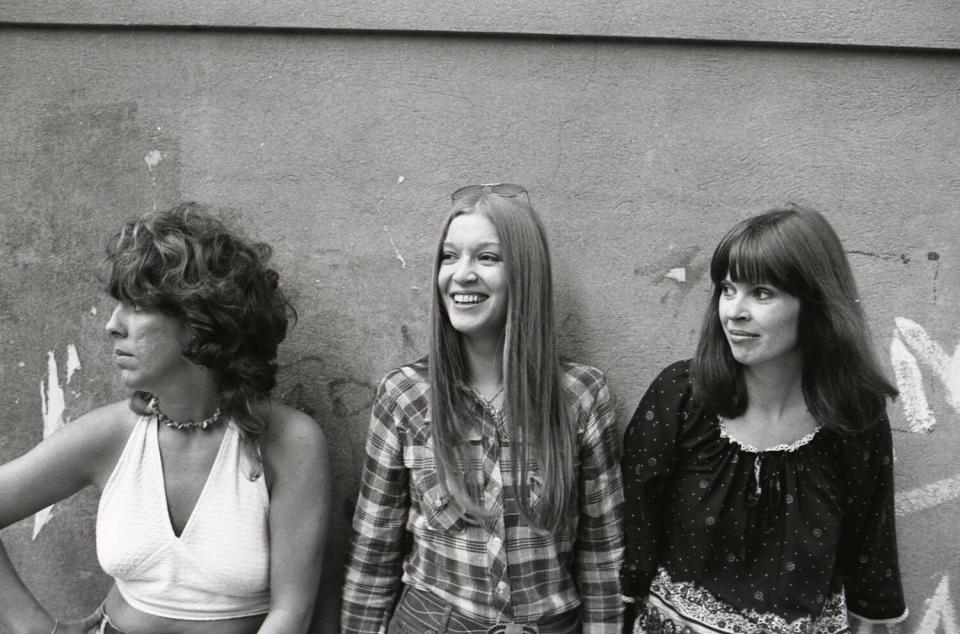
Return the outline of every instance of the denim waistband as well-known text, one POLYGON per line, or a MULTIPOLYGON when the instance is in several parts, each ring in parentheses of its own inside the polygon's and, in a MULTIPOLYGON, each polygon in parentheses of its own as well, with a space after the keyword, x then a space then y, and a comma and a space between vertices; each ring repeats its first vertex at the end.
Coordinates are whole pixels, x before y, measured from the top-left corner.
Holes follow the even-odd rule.
POLYGON ((486 621, 465 614, 431 593, 406 585, 391 619, 387 634, 579 634, 580 628, 579 611, 575 609, 556 615, 550 616, 533 623, 497 622, 486 621))

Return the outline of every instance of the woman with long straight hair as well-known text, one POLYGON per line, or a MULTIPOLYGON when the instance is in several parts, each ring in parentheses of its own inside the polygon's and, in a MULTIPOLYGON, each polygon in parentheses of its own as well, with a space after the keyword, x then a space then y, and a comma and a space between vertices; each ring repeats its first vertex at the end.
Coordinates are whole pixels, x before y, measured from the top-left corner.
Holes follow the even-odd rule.
POLYGON ((884 402, 898 393, 877 368, 851 269, 838 236, 820 213, 791 207, 742 220, 722 238, 711 260, 712 292, 694 359, 666 367, 649 388, 627 429, 624 444, 626 558, 622 578, 624 592, 638 613, 633 632, 788 633, 848 633, 848 611, 868 621, 891 624, 907 618, 898 566, 894 517, 892 443, 884 402))
POLYGON ((545 232, 522 187, 509 184, 467 186, 456 191, 440 239, 433 270, 431 346, 428 357, 389 373, 380 384, 374 405, 344 591, 342 626, 344 632, 530 633, 552 634, 618 632, 622 624, 617 574, 622 556, 620 505, 622 499, 617 432, 611 400, 604 376, 593 367, 561 361, 556 348, 550 260, 545 232))

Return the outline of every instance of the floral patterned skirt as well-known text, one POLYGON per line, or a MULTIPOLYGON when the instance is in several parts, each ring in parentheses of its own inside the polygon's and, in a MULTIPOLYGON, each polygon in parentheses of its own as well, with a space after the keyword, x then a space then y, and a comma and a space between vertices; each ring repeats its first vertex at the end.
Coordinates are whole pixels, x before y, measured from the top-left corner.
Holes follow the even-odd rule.
POLYGON ((708 591, 691 582, 674 582, 662 567, 652 582, 646 604, 638 607, 639 613, 633 628, 633 634, 841 634, 850 632, 844 596, 842 591, 825 599, 823 611, 816 617, 799 619, 789 622, 778 615, 739 610, 721 600, 708 591))

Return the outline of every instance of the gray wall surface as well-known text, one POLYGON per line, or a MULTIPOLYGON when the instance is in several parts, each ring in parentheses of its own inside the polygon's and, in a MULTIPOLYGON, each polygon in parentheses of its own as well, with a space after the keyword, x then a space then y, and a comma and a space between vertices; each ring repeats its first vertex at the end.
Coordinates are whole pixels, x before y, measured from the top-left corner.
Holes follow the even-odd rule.
MULTIPOLYGON (((903 394, 889 409, 894 424, 901 564, 911 617, 904 632, 960 632, 960 472, 956 459, 960 446, 960 25, 952 1, 905 12, 900 3, 877 2, 868 13, 854 2, 803 2, 761 11, 755 3, 627 3, 574 3, 546 14, 530 2, 457 4, 418 10, 412 1, 372 10, 372 4, 210 3, 0 3, 0 156, 0 462, 26 452, 52 430, 96 405, 122 398, 102 327, 112 306, 95 279, 104 240, 126 217, 191 199, 212 204, 276 249, 276 260, 301 316, 282 350, 279 396, 312 414, 328 433, 336 495, 315 632, 334 632, 344 556, 373 390, 383 373, 426 352, 431 255, 450 191, 463 184, 497 181, 523 182, 547 225, 554 256, 563 351, 607 371, 623 425, 660 367, 691 354, 708 293, 707 269, 713 246, 735 220, 790 201, 821 209, 845 241, 882 360, 903 394)), ((1 533, 28 585, 60 617, 79 616, 95 607, 110 583, 97 566, 92 540, 97 494, 89 490, 1 533)))

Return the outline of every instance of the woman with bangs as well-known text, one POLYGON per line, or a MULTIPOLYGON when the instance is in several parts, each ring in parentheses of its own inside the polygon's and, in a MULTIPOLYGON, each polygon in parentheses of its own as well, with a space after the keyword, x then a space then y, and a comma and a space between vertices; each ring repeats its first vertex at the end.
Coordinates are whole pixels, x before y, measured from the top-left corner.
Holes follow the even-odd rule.
POLYGON ((507 184, 467 186, 452 194, 453 205, 442 228, 433 272, 431 345, 428 357, 389 373, 380 384, 374 404, 344 590, 341 626, 348 633, 527 634, 619 633, 623 622, 617 574, 622 560, 621 491, 617 427, 605 378, 595 367, 560 361, 556 348, 550 261, 545 232, 523 187, 507 184))
POLYGON ((710 270, 713 289, 694 359, 666 367, 648 389, 625 432, 624 453, 626 558, 622 574, 623 592, 636 611, 635 633, 836 633, 849 631, 848 613, 867 621, 891 624, 907 618, 899 572, 894 519, 892 441, 884 402, 898 393, 877 368, 852 273, 840 241, 822 214, 794 207, 744 219, 726 234, 714 252, 710 270))
POLYGON ((108 292, 118 302, 106 325, 122 385, 133 392, 131 398, 94 410, 64 427, 24 455, 0 467, 0 527, 21 520, 91 484, 101 491, 96 530, 98 560, 114 582, 101 606, 80 621, 61 621, 47 612, 19 579, 5 551, 0 547, 0 621, 16 632, 56 633, 199 634, 289 633, 307 631, 318 586, 328 504, 327 454, 323 432, 311 418, 268 397, 275 384, 277 348, 296 313, 278 285, 278 273, 269 266, 270 247, 236 235, 204 208, 189 203, 164 212, 150 213, 126 223, 107 245, 108 292))

